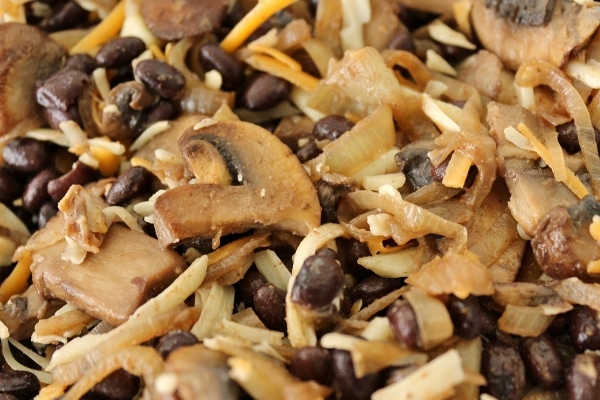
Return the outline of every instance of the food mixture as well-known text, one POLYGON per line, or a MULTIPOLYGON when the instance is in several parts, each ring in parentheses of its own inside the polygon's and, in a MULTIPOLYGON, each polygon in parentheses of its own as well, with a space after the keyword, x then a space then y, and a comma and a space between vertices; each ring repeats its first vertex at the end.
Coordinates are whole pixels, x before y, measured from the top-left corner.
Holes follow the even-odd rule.
POLYGON ((590 400, 600 398, 600 6, 589 0, 0 0, 0 338, 1 342, 0 399, 211 399, 302 400, 325 399, 590 400))

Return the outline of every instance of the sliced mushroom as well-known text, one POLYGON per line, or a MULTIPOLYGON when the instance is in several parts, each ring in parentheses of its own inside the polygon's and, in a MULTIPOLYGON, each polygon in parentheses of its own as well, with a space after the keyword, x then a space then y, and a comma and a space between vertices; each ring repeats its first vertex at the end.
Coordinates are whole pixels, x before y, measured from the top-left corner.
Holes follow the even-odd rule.
MULTIPOLYGON (((154 239, 142 233, 134 231, 120 224, 113 224, 107 233, 98 254, 89 254, 81 264, 76 265, 61 258, 67 244, 64 239, 42 247, 38 247, 32 251, 32 272, 33 284, 42 297, 61 299, 74 305, 89 314, 113 325, 121 325, 144 302, 155 295, 175 279, 176 275, 185 267, 185 262, 175 251, 162 251, 154 239)), ((62 214, 58 214, 44 229, 49 236, 54 237, 56 228, 61 227, 62 214)))
POLYGON ((595 214, 600 216, 600 204, 591 196, 586 196, 580 203, 569 207, 557 207, 551 210, 538 224, 535 235, 531 241, 532 247, 536 260, 544 272, 553 277, 561 279, 571 277, 578 277, 582 279, 600 282, 600 273, 591 273, 587 267, 589 262, 600 259, 600 247, 594 238, 590 235, 589 227, 595 214))
POLYGON ((36 83, 47 78, 59 69, 67 53, 65 48, 52 40, 44 33, 34 26, 18 23, 2 23, 0 27, 0 86, 0 136, 7 133, 19 123, 39 114, 39 106, 36 102, 35 95, 36 83))
MULTIPOLYGON (((207 121, 185 130, 179 141, 179 146, 192 171, 201 175, 205 166, 221 163, 230 174, 233 185, 225 185, 218 183, 198 183, 185 185, 169 190, 157 198, 154 211, 154 220, 157 236, 161 245, 167 247, 185 240, 195 238, 218 238, 222 235, 243 232, 254 228, 284 230, 303 236, 319 225, 321 212, 316 191, 303 167, 287 146, 265 129, 250 123, 238 121, 207 121), (193 157, 195 147, 206 148, 211 145, 220 153, 220 159, 214 159, 215 151, 208 157, 193 157)), ((206 178, 198 175, 200 182, 207 182, 206 178)))
POLYGON ((504 18, 496 13, 495 9, 485 7, 486 0, 474 0, 471 18, 473 27, 480 41, 484 47, 499 56, 508 69, 517 70, 519 66, 527 60, 538 59, 546 61, 558 66, 566 62, 571 53, 585 45, 589 40, 600 24, 600 8, 581 6, 572 1, 562 0, 556 6, 549 22, 542 26, 526 26, 504 18))
POLYGON ((228 400, 234 400, 239 398, 239 388, 228 375, 227 356, 220 352, 209 349, 200 343, 196 345, 183 347, 172 352, 167 359, 165 365, 165 373, 177 375, 177 381, 176 398, 183 400, 192 400, 197 398, 200 392, 204 398, 228 400))
POLYGON ((152 0, 143 0, 141 6, 142 15, 146 23, 153 34, 159 38, 167 40, 175 40, 187 37, 199 35, 213 31, 221 26, 222 21, 224 20, 229 3, 227 0, 178 0, 174 1, 152 0))
POLYGON ((495 10, 502 17, 523 25, 532 26, 539 26, 548 23, 554 10, 556 0, 486 0, 486 6, 495 10))

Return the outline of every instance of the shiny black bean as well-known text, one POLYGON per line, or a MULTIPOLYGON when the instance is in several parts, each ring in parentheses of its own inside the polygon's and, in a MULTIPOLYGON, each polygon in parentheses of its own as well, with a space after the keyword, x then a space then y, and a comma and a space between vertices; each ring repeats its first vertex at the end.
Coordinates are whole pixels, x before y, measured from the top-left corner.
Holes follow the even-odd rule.
POLYGON ((303 380, 313 380, 324 385, 331 385, 333 378, 332 363, 331 358, 328 352, 322 348, 311 346, 307 346, 299 349, 292 358, 290 364, 290 370, 294 375, 303 380))
POLYGON ((566 383, 566 391, 568 400, 596 400, 600 398, 600 355, 593 353, 578 354, 573 360, 571 365, 567 372, 566 383))
POLYGON ((134 70, 134 74, 149 88, 164 98, 171 99, 180 94, 185 87, 185 78, 183 74, 175 68, 164 62, 156 59, 142 60, 137 64, 134 70))
POLYGON ((396 300, 388 309, 386 315, 396 339, 399 343, 408 348, 421 347, 421 339, 415 313, 411 305, 405 300, 396 300))
POLYGON ((404 281, 403 279, 397 279, 387 278, 376 275, 371 275, 353 286, 349 292, 349 297, 352 302, 362 300, 363 306, 369 305, 375 300, 402 286, 404 281))
POLYGON ((188 331, 181 331, 172 331, 161 337, 157 344, 155 348, 159 354, 165 360, 169 354, 180 347, 189 346, 199 343, 197 337, 188 331))
POLYGON ((67 60, 63 69, 73 70, 80 71, 87 74, 91 74, 97 66, 96 61, 93 57, 86 53, 72 54, 67 60))
POLYGON ((497 341, 493 341, 484 346, 482 357, 481 371, 487 382, 485 392, 499 399, 510 400, 516 400, 521 399, 524 389, 526 377, 524 364, 516 348, 504 343, 497 341))
POLYGON ((21 137, 10 140, 2 150, 2 159, 6 168, 12 171, 26 174, 39 172, 48 165, 51 160, 52 154, 52 148, 50 144, 27 137, 21 137))
POLYGON ((107 400, 131 400, 140 391, 140 380, 138 377, 127 372, 123 369, 118 369, 106 377, 92 388, 89 393, 92 398, 107 400))
POLYGON ((340 115, 329 115, 324 117, 316 122, 313 129, 313 134, 316 139, 323 140, 330 140, 332 141, 338 139, 341 135, 350 130, 354 127, 354 123, 348 119, 340 115))
POLYGON ((259 318, 268 329, 284 332, 287 330, 286 319, 285 321, 286 313, 285 302, 286 292, 283 290, 270 283, 268 283, 259 287, 254 294, 253 300, 254 310, 259 318))
POLYGON ((561 388, 564 382, 564 367, 560 353, 555 343, 549 335, 545 334, 538 337, 528 337, 520 342, 519 349, 528 373, 539 386, 546 389, 557 389, 561 388))
POLYGON ((464 299, 461 299, 452 294, 447 298, 446 305, 452 320, 456 334, 465 339, 472 339, 480 335, 483 324, 481 307, 476 296, 470 296, 464 299))
POLYGON ((20 197, 24 189, 24 184, 22 180, 11 171, 1 166, 0 167, 0 201, 4 203, 9 203, 16 199, 20 197))
POLYGON ((301 66, 303 71, 313 76, 317 77, 321 77, 321 74, 314 61, 307 51, 301 48, 301 49, 294 51, 291 55, 292 58, 298 62, 301 66))
POLYGON ((241 96, 241 102, 243 106, 251 110, 263 110, 271 108, 288 98, 291 90, 291 83, 266 73, 260 73, 255 75, 250 79, 241 96))
POLYGON ((348 242, 343 242, 343 251, 345 262, 345 270, 358 280, 364 279, 371 275, 371 271, 358 264, 357 260, 362 257, 370 256, 371 254, 367 243, 359 241, 351 238, 348 242))
POLYGON ((58 208, 56 202, 52 201, 47 201, 41 206, 39 210, 37 219, 38 229, 42 229, 46 225, 49 220, 57 214, 58 208))
POLYGON ((71 185, 77 184, 82 185, 95 180, 99 173, 91 167, 79 161, 74 164, 73 169, 60 177, 52 180, 48 182, 48 192, 53 200, 57 202, 61 200, 67 192, 71 185))
POLYGON ((346 400, 365 400, 370 399, 371 394, 379 387, 380 383, 378 374, 373 374, 365 376, 361 378, 356 377, 351 357, 349 352, 344 350, 332 350, 331 353, 335 383, 334 383, 338 398, 346 400))
POLYGON ((41 84, 36 91, 36 99, 38 104, 44 107, 51 108, 56 108, 66 112, 69 107, 73 105, 79 95, 90 81, 90 77, 86 74, 77 70, 62 70, 53 75, 41 84))
POLYGON ((337 261, 329 257, 314 255, 308 257, 304 262, 294 282, 291 292, 291 300, 312 309, 319 309, 330 305, 334 299, 340 295, 344 286, 344 278, 342 269, 337 261))
POLYGON ((0 393, 12 395, 20 399, 31 399, 36 395, 37 395, 41 387, 38 378, 32 373, 27 371, 5 370, 0 372, 0 393))
POLYGON ((232 55, 223 50, 218 44, 212 43, 202 45, 199 56, 201 64, 206 71, 215 70, 219 72, 223 79, 222 89, 228 91, 233 91, 240 87, 244 80, 244 69, 243 64, 232 55))
POLYGON ((254 295, 258 288, 267 283, 265 278, 258 270, 254 268, 250 268, 246 273, 242 279, 236 283, 236 296, 238 296, 238 301, 242 302, 246 306, 250 307, 254 305, 253 304, 254 295))
POLYGON ((128 66, 132 60, 146 50, 146 45, 142 40, 136 37, 117 37, 104 44, 97 52, 95 59, 98 66, 104 68, 118 68, 128 66))
POLYGON ((176 119, 175 118, 177 114, 177 110, 171 101, 161 99, 155 104, 145 109, 136 123, 134 130, 136 135, 140 134, 148 127, 152 124, 159 121, 176 119))
POLYGON ((133 167, 118 177, 111 187, 106 197, 107 204, 112 205, 121 204, 131 199, 145 190, 151 182, 152 177, 152 173, 142 167, 133 167))
MULTIPOLYGON (((558 140, 561 146, 568 152, 572 154, 576 153, 580 151, 580 145, 579 143, 575 125, 573 121, 556 126, 558 134, 558 140)), ((594 126, 595 137, 596 143, 600 143, 600 131, 594 126)))
POLYGON ((573 309, 569 313, 569 334, 572 342, 576 350, 580 352, 587 350, 596 350, 600 349, 600 314, 596 311, 586 306, 575 305, 573 309))
POLYGON ((77 27, 87 20, 88 15, 88 11, 84 9, 75 1, 70 1, 55 9, 47 19, 43 25, 46 30, 52 32, 77 27))
POLYGON ((22 197, 23 207, 27 210, 33 213, 38 212, 40 208, 46 201, 50 199, 50 195, 48 193, 48 182, 59 177, 59 173, 55 169, 51 168, 43 170, 30 180, 24 189, 22 197))
POLYGON ((389 49, 398 50, 402 50, 410 52, 415 54, 416 49, 411 33, 407 31, 397 31, 391 38, 387 46, 389 49))
POLYGON ((65 121, 71 120, 76 122, 81 125, 81 119, 77 105, 75 104, 66 110, 62 110, 57 108, 42 108, 42 114, 49 126, 55 129, 60 130, 60 124, 65 121))
POLYGON ((316 140, 312 140, 307 143, 298 149, 295 154, 301 163, 303 163, 314 158, 318 156, 322 151, 317 145, 316 140))
POLYGON ((337 252, 333 249, 329 247, 323 247, 319 249, 315 252, 315 256, 320 256, 329 258, 335 260, 337 255, 337 252))

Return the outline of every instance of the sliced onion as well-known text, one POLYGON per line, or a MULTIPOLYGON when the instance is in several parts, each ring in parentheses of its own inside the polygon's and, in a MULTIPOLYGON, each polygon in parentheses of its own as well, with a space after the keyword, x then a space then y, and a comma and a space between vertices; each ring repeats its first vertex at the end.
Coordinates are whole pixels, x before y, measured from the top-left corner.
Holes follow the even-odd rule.
POLYGON ((600 284, 590 283, 586 283, 575 277, 562 280, 551 286, 562 299, 572 304, 584 305, 600 312, 600 284))
POLYGON ((447 309, 444 303, 440 300, 427 294, 419 289, 413 288, 404 293, 404 297, 408 302, 414 311, 419 329, 419 333, 422 343, 422 349, 427 350, 433 348, 453 336, 454 327, 447 309))
POLYGON ((584 161, 589 175, 595 199, 600 199, 600 159, 595 138, 594 130, 588 110, 584 101, 566 75, 557 67, 547 62, 537 60, 533 60, 522 64, 515 76, 515 82, 519 85, 533 87, 540 85, 546 85, 553 89, 560 103, 564 105, 573 119, 576 127, 577 135, 584 161))
POLYGON ((517 306, 508 304, 498 322, 498 327, 503 331, 510 334, 526 337, 536 337, 545 332, 555 318, 555 315, 546 315, 542 307, 517 306))
POLYGON ((471 295, 479 296, 484 295, 490 295, 494 293, 494 286, 491 273, 479 260, 475 254, 468 252, 464 254, 460 254, 452 252, 448 252, 441 257, 437 258, 425 265, 418 271, 411 274, 406 280, 407 283, 423 290, 432 295, 450 294, 451 293, 463 299, 471 295))

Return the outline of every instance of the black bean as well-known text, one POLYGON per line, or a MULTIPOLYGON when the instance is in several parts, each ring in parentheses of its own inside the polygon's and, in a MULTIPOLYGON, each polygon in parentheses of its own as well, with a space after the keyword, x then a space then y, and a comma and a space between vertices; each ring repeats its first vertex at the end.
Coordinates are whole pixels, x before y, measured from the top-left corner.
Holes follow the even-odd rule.
POLYGON ((41 386, 37 377, 32 373, 27 371, 9 370, 0 371, 0 393, 13 395, 20 399, 31 399, 38 394, 41 386))
POLYGON ((92 388, 89 393, 93 398, 97 398, 105 400, 128 400, 133 399, 140 389, 140 379, 136 376, 129 373, 123 369, 118 369, 106 377, 92 388))
POLYGON ((303 163, 314 158, 318 156, 322 151, 317 145, 316 140, 310 140, 310 141, 298 149, 295 154, 301 163, 303 163))
POLYGON ((268 329, 285 332, 287 327, 285 318, 286 316, 286 311, 285 302, 286 292, 283 290, 270 283, 268 283, 259 287, 254 294, 253 300, 254 310, 259 318, 268 329))
POLYGON ((250 79, 241 96, 242 105, 248 109, 257 111, 271 108, 288 98, 291 91, 291 84, 284 80, 276 77, 267 73, 260 73, 255 75, 250 79))
POLYGON ((421 347, 421 340, 416 316, 412 307, 406 300, 396 300, 388 309, 386 315, 396 339, 399 343, 408 348, 421 347))
POLYGON ((58 208, 56 202, 52 201, 47 201, 41 206, 39 210, 37 219, 38 229, 42 229, 46 225, 49 220, 57 214, 58 208))
POLYGON ((48 192, 53 200, 57 202, 61 200, 67 192, 71 185, 77 184, 82 185, 95 180, 98 174, 96 170, 82 162, 78 161, 75 164, 72 170, 61 176, 48 182, 48 192))
POLYGON ((199 343, 197 337, 188 331, 178 331, 172 331, 161 337, 156 346, 156 350, 163 359, 166 359, 170 353, 179 348, 185 346, 190 346, 199 343))
POLYGON ((465 299, 461 299, 452 294, 447 298, 446 305, 452 320, 456 334, 465 339, 472 339, 480 335, 483 321, 481 307, 476 296, 469 296, 465 299))
POLYGON ((329 115, 324 117, 316 122, 313 128, 313 134, 316 139, 323 140, 329 140, 333 141, 339 138, 340 136, 354 127, 354 123, 348 119, 340 115, 329 115))
POLYGON ((300 64, 303 71, 313 76, 317 77, 321 77, 321 74, 314 61, 307 51, 302 48, 295 51, 290 56, 300 64))
POLYGON ((345 263, 345 270, 358 280, 361 280, 366 278, 372 274, 369 270, 358 264, 357 260, 363 257, 370 256, 371 254, 367 243, 355 239, 351 239, 346 242, 341 242, 344 244, 343 248, 345 263))
POLYGON ((240 87, 244 80, 244 69, 243 64, 232 55, 228 53, 217 44, 213 43, 202 45, 199 56, 201 64, 206 71, 215 70, 219 72, 223 79, 222 89, 228 91, 233 91, 240 87))
POLYGON ((265 277, 255 268, 250 268, 246 273, 242 279, 236 283, 236 296, 239 296, 238 301, 243 302, 245 306, 251 307, 253 304, 254 295, 258 288, 267 283, 265 277))
POLYGON ((370 399, 371 394, 379 387, 379 375, 375 374, 367 375, 361 378, 356 377, 353 364, 350 353, 344 350, 332 350, 331 353, 335 383, 334 383, 338 398, 346 400, 365 400, 370 399))
POLYGON ((98 66, 104 68, 118 68, 128 66, 134 58, 138 56, 146 50, 146 45, 142 40, 136 37, 117 37, 104 44, 98 51, 95 59, 98 66))
POLYGON ((21 137, 10 140, 2 150, 2 156, 5 167, 12 171, 26 174, 39 172, 49 164, 52 154, 52 149, 51 145, 45 142, 26 137, 21 137))
POLYGON ((152 177, 152 173, 142 167, 132 167, 116 179, 106 196, 107 204, 112 205, 121 204, 131 199, 145 190, 151 182, 152 177))
POLYGON ((451 62, 458 62, 464 59, 473 54, 473 51, 462 47, 441 43, 440 45, 443 55, 445 59, 451 62))
POLYGON ((0 400, 19 400, 19 398, 11 394, 1 393, 0 394, 0 400))
POLYGON ((593 353, 578 354, 573 360, 571 365, 567 373, 566 382, 566 391, 568 400, 596 400, 600 398, 600 355, 593 353))
POLYGON ((548 389, 559 389, 564 384, 564 367, 560 353, 555 343, 549 335, 544 334, 537 337, 528 337, 522 340, 519 346, 520 352, 527 370, 535 382, 543 388, 548 389))
POLYGON ((415 54, 416 49, 411 33, 407 31, 397 31, 391 38, 387 46, 389 49, 398 50, 402 50, 410 52, 415 54))
POLYGON ((49 181, 59 177, 59 173, 55 169, 51 168, 43 170, 37 174, 34 178, 30 180, 26 186, 22 196, 23 207, 27 210, 33 213, 37 212, 46 201, 50 199, 47 186, 49 181))
POLYGON ((313 380, 324 385, 331 385, 333 378, 332 363, 331 358, 328 352, 322 348, 311 346, 307 346, 299 349, 292 358, 290 364, 290 370, 294 375, 303 380, 313 380))
POLYGON ((177 114, 177 110, 172 102, 161 98, 156 104, 145 109, 136 123, 135 128, 135 134, 138 135, 142 133, 147 127, 156 122, 166 120, 171 120, 175 118, 177 114))
POLYGON ((65 121, 71 120, 77 122, 81 127, 81 119, 78 106, 75 104, 66 110, 62 110, 58 108, 50 108, 42 107, 42 114, 49 126, 55 129, 60 130, 60 124, 65 121))
POLYGON ((596 350, 600 349, 600 314, 596 311, 587 306, 575 305, 573 309, 569 313, 569 332, 571 340, 576 350, 580 352, 587 350, 596 350))
POLYGON ((525 373, 525 367, 517 349, 505 343, 496 341, 491 342, 484 346, 482 357, 481 371, 487 382, 485 389, 487 393, 499 399, 508 400, 517 400, 521 398, 524 389, 526 376, 525 373))
POLYGON ((43 25, 46 30, 51 32, 73 28, 80 26, 83 22, 87 21, 88 15, 88 11, 84 9, 75 1, 70 1, 55 9, 47 19, 43 25))
MULTIPOLYGON (((556 126, 556 129, 558 133, 558 140, 561 146, 568 152, 572 154, 576 153, 580 151, 580 145, 578 139, 575 123, 572 121, 556 126)), ((600 143, 600 131, 594 126, 595 139, 596 143, 600 143)))
POLYGON ((164 62, 156 59, 142 60, 137 64, 134 70, 134 74, 149 88, 164 98, 171 99, 180 94, 185 87, 185 77, 179 70, 164 62))
POLYGON ((371 275, 353 286, 349 292, 349 297, 352 302, 362 300, 363 306, 369 305, 375 300, 402 286, 404 281, 403 279, 397 279, 387 278, 376 275, 371 275))
POLYGON ((436 166, 431 163, 430 164, 430 174, 434 181, 438 182, 442 182, 445 176, 446 170, 448 166, 450 161, 450 157, 447 158, 447 159, 437 166, 436 166))
POLYGON ((9 203, 16 199, 20 197, 24 189, 24 184, 22 180, 16 175, 12 172, 0 165, 0 201, 5 203, 9 203))
POLYGON ((332 301, 341 294, 344 284, 344 278, 342 269, 337 261, 329 257, 314 255, 306 258, 294 282, 291 292, 291 300, 312 309, 319 309, 331 305, 332 301))
POLYGON ((315 255, 325 257, 336 260, 337 252, 333 249, 329 247, 322 247, 315 252, 315 255))
POLYGON ((87 74, 90 74, 97 68, 96 61, 92 56, 86 53, 72 54, 67 60, 63 69, 68 70, 73 70, 80 71, 87 74))
POLYGON ((74 104, 78 97, 90 80, 89 75, 77 70, 61 70, 43 82, 41 86, 36 91, 36 99, 38 104, 44 107, 55 108, 65 111, 74 104))

